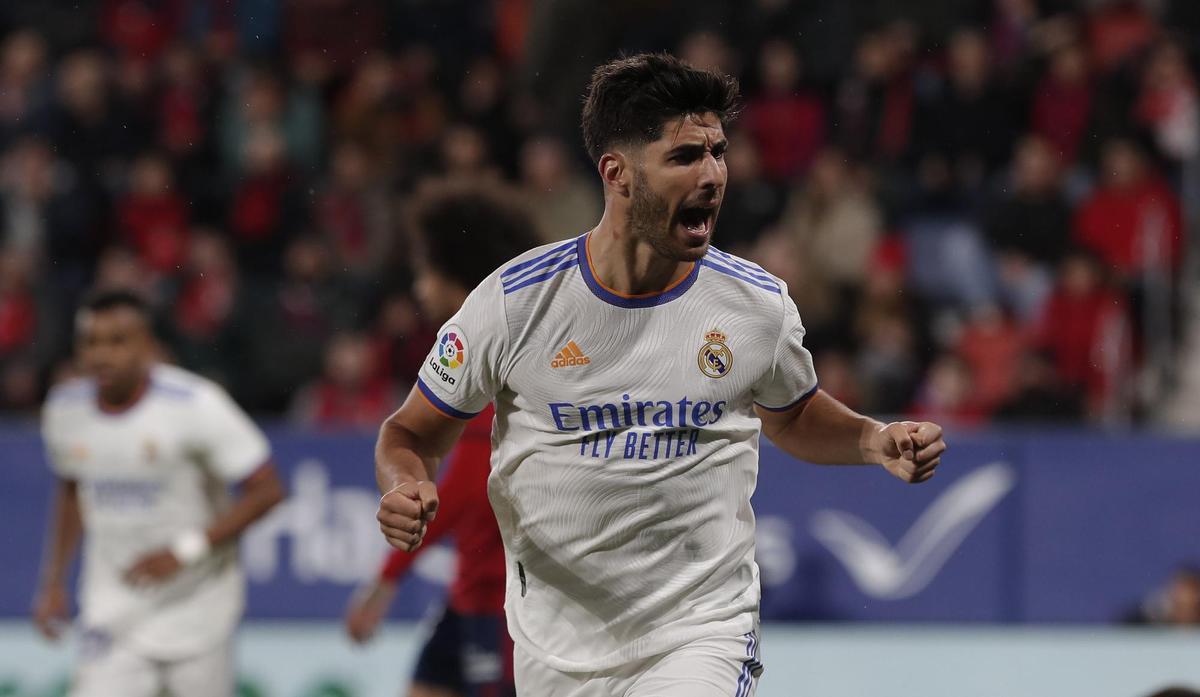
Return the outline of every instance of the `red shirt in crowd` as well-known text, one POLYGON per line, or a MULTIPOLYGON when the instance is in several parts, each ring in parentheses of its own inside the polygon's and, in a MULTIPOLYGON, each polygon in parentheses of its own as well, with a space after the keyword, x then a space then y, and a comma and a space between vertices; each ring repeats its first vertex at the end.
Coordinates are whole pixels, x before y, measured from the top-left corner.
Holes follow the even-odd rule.
POLYGON ((457 572, 449 591, 448 605, 461 614, 489 614, 503 611, 505 588, 505 561, 502 540, 487 494, 487 480, 490 473, 491 441, 490 437, 493 409, 489 407, 469 422, 460 440, 447 459, 446 471, 438 483, 440 505, 436 519, 429 524, 422 547, 412 554, 393 549, 381 571, 381 579, 394 581, 404 574, 421 552, 447 535, 454 535, 457 559, 457 572))
POLYGON ((1166 268, 1175 268, 1180 258, 1182 218, 1179 201, 1166 184, 1156 179, 1151 178, 1129 188, 1108 187, 1100 189, 1080 207, 1075 220, 1075 236, 1079 243, 1097 253, 1102 260, 1126 275, 1134 275, 1147 268, 1147 253, 1152 247, 1147 236, 1153 233, 1162 233, 1159 258, 1166 262, 1166 268))

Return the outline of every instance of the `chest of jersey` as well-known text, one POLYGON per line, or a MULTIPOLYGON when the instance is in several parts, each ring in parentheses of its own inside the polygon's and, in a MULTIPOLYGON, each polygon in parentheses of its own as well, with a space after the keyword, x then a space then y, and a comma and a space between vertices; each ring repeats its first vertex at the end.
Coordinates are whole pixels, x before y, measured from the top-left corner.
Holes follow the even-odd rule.
POLYGON ((761 313, 745 313, 736 304, 721 302, 695 289, 667 305, 642 309, 617 308, 590 297, 583 312, 549 307, 529 323, 514 352, 515 358, 505 384, 520 411, 533 416, 537 428, 573 439, 582 437, 584 455, 591 448, 613 454, 614 447, 632 458, 650 460, 683 455, 694 449, 701 429, 719 428, 731 414, 749 411, 754 388, 771 368, 779 326, 761 313), (613 441, 612 432, 640 431, 613 441), (591 434, 608 434, 607 440, 591 434))
POLYGON ((77 476, 86 503, 92 514, 134 515, 163 506, 181 478, 192 479, 196 474, 196 464, 178 425, 178 414, 168 405, 143 404, 126 414, 106 416, 91 409, 82 409, 71 416, 60 455, 77 476))

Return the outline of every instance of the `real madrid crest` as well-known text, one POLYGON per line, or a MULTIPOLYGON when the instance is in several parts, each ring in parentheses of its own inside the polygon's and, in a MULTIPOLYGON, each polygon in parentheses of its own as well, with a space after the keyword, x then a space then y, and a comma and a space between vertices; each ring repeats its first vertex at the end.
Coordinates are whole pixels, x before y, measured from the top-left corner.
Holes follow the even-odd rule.
POLYGON ((733 355, 726 343, 727 339, 726 335, 715 328, 704 335, 705 343, 700 350, 698 356, 698 364, 702 373, 711 378, 721 378, 728 374, 733 364, 733 355))

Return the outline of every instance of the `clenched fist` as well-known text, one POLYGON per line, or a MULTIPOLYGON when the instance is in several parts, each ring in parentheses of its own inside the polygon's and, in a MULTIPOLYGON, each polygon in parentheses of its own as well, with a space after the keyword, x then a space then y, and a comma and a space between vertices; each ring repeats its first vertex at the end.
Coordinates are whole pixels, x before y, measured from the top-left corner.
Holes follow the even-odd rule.
POLYGON ((879 463, 892 474, 903 481, 911 483, 921 483, 932 477, 943 453, 946 449, 941 427, 934 422, 892 422, 877 430, 872 436, 871 450, 879 454, 879 463))
POLYGON ((404 551, 413 551, 419 547, 426 531, 427 524, 433 520, 437 512, 439 501, 435 483, 427 481, 410 481, 399 485, 387 492, 381 499, 377 517, 382 531, 389 544, 404 551))

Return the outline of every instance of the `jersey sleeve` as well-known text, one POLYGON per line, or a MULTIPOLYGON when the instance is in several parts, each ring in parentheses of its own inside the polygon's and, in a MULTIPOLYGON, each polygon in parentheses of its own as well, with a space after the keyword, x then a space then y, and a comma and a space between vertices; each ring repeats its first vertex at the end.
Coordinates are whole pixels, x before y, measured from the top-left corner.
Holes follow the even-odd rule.
POLYGON ((755 387, 754 400, 758 406, 771 411, 786 411, 804 402, 815 394, 818 386, 812 356, 803 343, 805 332, 797 307, 784 286, 782 290, 783 312, 780 333, 775 349, 771 367, 755 387))
POLYGON ((50 468, 55 475, 63 479, 76 479, 78 474, 71 465, 61 423, 63 419, 59 411, 51 400, 42 410, 40 429, 47 461, 50 468))
POLYGON ((226 482, 238 482, 249 476, 270 458, 270 447, 265 435, 222 388, 209 384, 200 390, 194 411, 192 427, 197 449, 203 454, 205 462, 212 472, 226 482))
POLYGON ((501 367, 508 349, 508 330, 503 297, 497 275, 493 274, 470 294, 457 314, 442 327, 418 374, 417 387, 428 402, 444 414, 458 419, 470 419, 486 408, 500 388, 501 367))

